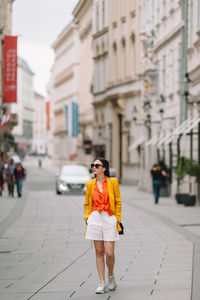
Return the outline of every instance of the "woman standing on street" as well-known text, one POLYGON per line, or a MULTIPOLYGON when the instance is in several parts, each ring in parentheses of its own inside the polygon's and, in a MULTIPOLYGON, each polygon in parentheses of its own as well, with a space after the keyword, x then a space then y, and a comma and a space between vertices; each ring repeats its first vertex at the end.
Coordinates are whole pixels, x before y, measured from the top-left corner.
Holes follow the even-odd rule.
POLYGON ((17 184, 17 189, 18 197, 21 197, 22 196, 22 192, 23 182, 25 179, 25 171, 20 161, 19 164, 18 162, 14 171, 14 175, 16 186, 17 184))
POLYGON ((86 226, 85 238, 94 241, 94 245, 96 254, 96 262, 100 281, 95 293, 98 294, 102 294, 109 290, 115 290, 117 285, 113 271, 114 271, 115 257, 114 251, 115 249, 115 241, 119 240, 119 236, 118 232, 120 232, 121 228, 119 224, 121 220, 121 199, 118 180, 117 178, 110 178, 109 169, 109 162, 102 158, 98 158, 90 165, 96 178, 88 182, 86 186, 86 192, 84 208, 85 208, 85 215, 84 219, 87 225, 86 226), (105 255, 108 272, 108 281, 106 285, 105 281, 105 261, 104 257, 105 255))
POLYGON ((155 202, 155 204, 158 204, 160 193, 160 189, 162 185, 162 181, 164 176, 166 177, 167 175, 165 171, 163 169, 162 171, 160 167, 156 162, 152 167, 151 172, 150 172, 152 177, 153 191, 155 202))

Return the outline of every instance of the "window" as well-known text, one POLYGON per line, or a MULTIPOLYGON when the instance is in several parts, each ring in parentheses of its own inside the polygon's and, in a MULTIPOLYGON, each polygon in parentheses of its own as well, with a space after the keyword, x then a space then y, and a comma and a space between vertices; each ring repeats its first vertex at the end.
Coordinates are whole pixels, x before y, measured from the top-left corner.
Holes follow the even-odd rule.
POLYGON ((163 59, 162 74, 162 91, 164 96, 166 96, 166 55, 163 55, 163 59))
POLYGON ((178 77, 179 83, 179 90, 181 90, 181 83, 183 71, 182 58, 182 43, 179 43, 178 54, 178 73, 179 79, 178 77))
POLYGON ((114 14, 114 19, 116 22, 118 15, 118 0, 114 0, 114 6, 115 6, 114 10, 115 16, 114 14))
POLYGON ((102 28, 104 28, 105 24, 105 1, 103 1, 102 6, 102 28))
POLYGON ((157 25, 160 21, 160 0, 157 0, 157 25))
POLYGON ((126 47, 124 44, 123 49, 123 72, 124 70, 123 79, 127 78, 126 77, 126 72, 127 58, 126 51, 126 47))
POLYGON ((126 7, 127 1, 122 1, 123 9, 123 16, 127 15, 126 14, 126 7))
POLYGON ((174 90, 174 50, 172 49, 170 50, 169 59, 170 59, 169 64, 169 93, 172 94, 173 94, 174 90))
POLYGON ((154 26, 155 20, 155 11, 154 13, 155 5, 155 0, 152 0, 152 14, 151 18, 152 22, 152 26, 154 26))
POLYGON ((174 7, 174 0, 171 0, 170 3, 170 9, 173 9, 174 7))
POLYGON ((162 15, 163 19, 166 15, 166 0, 163 0, 163 4, 162 7, 163 5, 162 10, 163 8, 162 15))
POLYGON ((200 0, 198 0, 198 31, 200 31, 200 0))
POLYGON ((72 136, 74 137, 78 137, 79 129, 79 121, 78 108, 78 104, 74 102, 72 102, 72 136))
POLYGON ((117 49, 114 49, 114 79, 117 80, 118 78, 118 62, 117 53, 117 49))
POLYGON ((99 7, 97 4, 96 9, 96 30, 98 33, 99 27, 99 7))
POLYGON ((69 129, 68 126, 69 128, 68 119, 68 105, 66 105, 65 107, 65 111, 66 125, 66 135, 70 134, 69 133, 69 129))
POLYGON ((159 98, 160 94, 160 83, 159 85, 160 81, 159 83, 160 79, 160 72, 159 67, 160 69, 160 64, 159 59, 156 63, 156 95, 157 99, 159 98))
POLYGON ((190 7, 190 33, 189 40, 190 38, 189 42, 189 46, 192 47, 193 37, 193 0, 191 0, 190 7))

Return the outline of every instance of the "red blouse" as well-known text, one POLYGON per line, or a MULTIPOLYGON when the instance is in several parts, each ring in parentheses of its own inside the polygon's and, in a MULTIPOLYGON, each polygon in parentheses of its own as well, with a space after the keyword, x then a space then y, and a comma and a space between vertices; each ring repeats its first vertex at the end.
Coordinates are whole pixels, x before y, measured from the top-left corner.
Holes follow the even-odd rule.
POLYGON ((109 216, 113 215, 113 213, 110 209, 109 196, 107 187, 107 183, 106 178, 102 183, 102 188, 103 192, 101 193, 98 186, 97 182, 96 182, 93 195, 92 202, 92 211, 97 210, 98 212, 107 211, 109 216))

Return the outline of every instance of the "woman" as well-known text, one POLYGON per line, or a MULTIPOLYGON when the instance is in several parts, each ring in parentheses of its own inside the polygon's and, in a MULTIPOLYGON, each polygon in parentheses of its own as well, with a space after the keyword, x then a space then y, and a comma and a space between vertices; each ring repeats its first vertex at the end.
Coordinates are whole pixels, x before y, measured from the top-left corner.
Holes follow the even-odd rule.
POLYGON ((109 162, 102 158, 97 158, 91 166, 96 178, 88 182, 86 186, 86 192, 84 208, 85 208, 85 215, 84 219, 87 225, 86 226, 85 238, 94 241, 94 245, 96 254, 96 262, 100 281, 95 293, 98 294, 102 294, 109 290, 115 290, 117 285, 113 271, 114 271, 115 257, 114 251, 115 249, 115 241, 119 240, 118 232, 122 231, 119 224, 121 220, 121 199, 119 185, 117 178, 110 178, 109 171, 109 162), (104 257, 105 255, 108 272, 108 281, 106 285, 105 281, 105 262, 104 257))
POLYGON ((155 202, 155 204, 158 204, 160 192, 160 189, 162 185, 163 176, 165 176, 167 175, 165 171, 163 169, 162 171, 160 167, 156 162, 152 167, 151 172, 150 172, 152 177, 153 191, 155 202))
POLYGON ((25 179, 25 171, 20 161, 19 164, 18 162, 14 171, 14 175, 16 186, 17 184, 17 189, 18 197, 21 197, 22 196, 22 192, 23 182, 25 179))

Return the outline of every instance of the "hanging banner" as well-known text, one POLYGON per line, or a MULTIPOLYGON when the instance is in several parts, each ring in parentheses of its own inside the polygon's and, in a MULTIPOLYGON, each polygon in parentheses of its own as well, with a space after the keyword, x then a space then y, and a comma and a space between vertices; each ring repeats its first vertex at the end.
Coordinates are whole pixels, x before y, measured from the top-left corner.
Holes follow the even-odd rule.
POLYGON ((47 131, 50 130, 50 101, 47 101, 46 104, 46 127, 47 131))
POLYGON ((3 90, 3 101, 4 103, 8 103, 17 102, 17 37, 15 36, 5 36, 4 39, 4 57, 3 61, 4 65, 4 71, 3 90))

